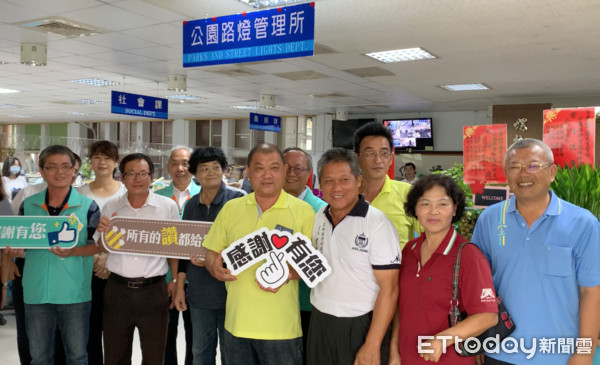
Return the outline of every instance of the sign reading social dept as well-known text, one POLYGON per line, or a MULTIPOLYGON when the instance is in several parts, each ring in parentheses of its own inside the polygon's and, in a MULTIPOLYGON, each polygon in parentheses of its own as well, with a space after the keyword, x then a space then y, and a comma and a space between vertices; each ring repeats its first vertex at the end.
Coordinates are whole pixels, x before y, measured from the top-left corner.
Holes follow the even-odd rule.
POLYGON ((314 55, 314 25, 315 13, 314 2, 296 5, 276 8, 261 11, 189 21, 183 22, 183 67, 191 67, 222 64, 249 62, 276 59, 310 56, 314 55))
POLYGON ((281 132, 281 117, 261 114, 255 113, 250 113, 250 129, 261 130, 275 132, 281 132))
POLYGON ((111 96, 111 113, 163 119, 168 119, 168 99, 128 93, 116 91, 113 90, 111 96))

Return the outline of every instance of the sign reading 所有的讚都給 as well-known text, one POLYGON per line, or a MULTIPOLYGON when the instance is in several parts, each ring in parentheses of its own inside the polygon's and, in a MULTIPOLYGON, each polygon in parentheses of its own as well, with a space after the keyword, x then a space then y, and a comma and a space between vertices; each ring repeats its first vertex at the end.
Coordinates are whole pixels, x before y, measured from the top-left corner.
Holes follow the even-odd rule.
POLYGON ((5 248, 9 246, 13 248, 40 249, 47 249, 52 247, 69 248, 73 247, 77 244, 80 232, 83 226, 75 215, 68 216, 36 216, 0 217, 0 248, 5 248))
POLYGON ((164 119, 168 119, 168 99, 149 96, 116 91, 111 91, 111 113, 153 118, 164 119))
POLYGON ((314 2, 275 8, 253 12, 188 21, 183 22, 183 67, 192 67, 233 63, 250 62, 286 58, 310 56, 314 55, 314 39, 315 13, 314 2))

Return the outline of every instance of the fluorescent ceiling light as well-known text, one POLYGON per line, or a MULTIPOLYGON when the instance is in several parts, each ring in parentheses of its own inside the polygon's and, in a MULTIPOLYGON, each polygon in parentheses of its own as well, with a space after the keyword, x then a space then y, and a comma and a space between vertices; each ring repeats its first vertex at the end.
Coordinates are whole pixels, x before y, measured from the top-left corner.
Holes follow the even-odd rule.
POLYGON ((489 87, 481 83, 476 83, 474 84, 461 84, 449 85, 445 85, 439 86, 442 88, 449 91, 465 91, 482 90, 486 90, 490 89, 489 87))
POLYGON ((15 114, 17 115, 13 114, 12 115, 8 115, 9 117, 20 118, 30 118, 30 116, 21 115, 15 114))
POLYGON ((76 112, 69 112, 69 114, 79 116, 88 116, 93 115, 92 113, 76 112))
POLYGON ((21 91, 10 89, 8 89, 0 88, 0 94, 17 93, 21 91))
POLYGON ((99 101, 90 99, 78 99, 74 102, 81 104, 104 104, 104 102, 103 101, 99 101))
POLYGON ((78 83, 93 86, 103 87, 104 86, 113 86, 120 85, 120 83, 106 80, 103 80, 95 78, 88 78, 84 79, 70 80, 70 82, 78 83))
POLYGON ((421 48, 410 48, 406 49, 402 49, 386 51, 370 53, 365 55, 385 63, 400 62, 412 61, 428 59, 435 59, 438 58, 421 48))
POLYGON ((184 94, 176 94, 172 95, 166 95, 165 97, 169 99, 184 100, 200 100, 201 98, 197 96, 190 95, 184 94))
POLYGON ((239 1, 252 7, 257 9, 261 9, 271 7, 282 6, 286 6, 290 5, 310 2, 315 0, 239 0, 239 1))
POLYGON ((3 104, 1 105, 0 106, 0 107, 5 108, 22 108, 25 106, 13 104, 3 104))
POLYGON ((231 108, 245 110, 256 110, 260 109, 260 107, 256 105, 239 105, 235 106, 231 106, 231 108))

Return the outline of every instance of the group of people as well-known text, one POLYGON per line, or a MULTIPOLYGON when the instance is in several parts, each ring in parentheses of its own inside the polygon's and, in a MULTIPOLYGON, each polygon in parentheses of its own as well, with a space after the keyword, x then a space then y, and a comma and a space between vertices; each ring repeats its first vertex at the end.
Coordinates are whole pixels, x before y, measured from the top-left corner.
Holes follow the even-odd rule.
MULTIPOLYGON (((467 317, 453 326, 449 321, 457 250, 467 241, 452 228, 465 211, 465 195, 451 178, 441 175, 428 175, 409 184, 390 179, 387 174, 394 157, 392 135, 382 124, 369 123, 356 130, 353 151, 337 148, 326 151, 315 165, 322 201, 306 186, 314 168, 311 155, 297 147, 282 151, 272 144, 259 144, 250 151, 245 171, 252 194, 229 185, 222 177, 229 164, 221 148, 173 148, 167 166, 173 184, 154 193, 149 188, 154 176, 154 165, 149 157, 135 152, 120 159, 115 145, 104 140, 91 146, 90 157, 97 180, 76 190, 71 187, 76 164, 73 152, 62 146, 50 146, 40 154, 39 167, 48 188, 24 199, 19 208, 19 215, 77 215, 86 229, 73 249, 27 250, 23 273, 24 319, 32 364, 52 364, 56 346, 53 338, 60 337, 67 363, 130 364, 134 328, 139 330, 143 364, 164 364, 173 355, 179 312, 183 312, 187 343, 186 364, 215 364, 219 345, 222 364, 423 364, 431 362, 450 364, 590 364, 600 330, 600 228, 597 217, 560 199, 548 189, 557 171, 550 149, 541 141, 524 138, 506 151, 505 172, 514 197, 487 209, 478 220, 472 242, 462 248, 457 306, 467 317), (332 272, 311 291, 290 266, 288 280, 278 288, 265 288, 256 281, 257 264, 234 276, 220 254, 237 240, 263 228, 306 235, 327 260, 332 272), (187 260, 104 253, 100 239, 114 216, 213 222, 202 244, 208 250, 204 258, 194 255, 187 260), (480 334, 499 322, 496 295, 501 296, 517 327, 511 336, 524 341, 528 350, 538 341, 540 350, 533 356, 522 348, 505 348, 477 357, 460 357, 454 344, 480 334), (111 179, 118 165, 121 182, 111 179)), ((24 250, 7 248, 5 252, 21 257, 24 250)))

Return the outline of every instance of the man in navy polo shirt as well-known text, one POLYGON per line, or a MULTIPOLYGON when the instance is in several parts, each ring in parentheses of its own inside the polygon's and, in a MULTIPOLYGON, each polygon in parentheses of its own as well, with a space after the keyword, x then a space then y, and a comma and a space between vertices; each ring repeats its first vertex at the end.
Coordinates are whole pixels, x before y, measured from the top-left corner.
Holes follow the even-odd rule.
POLYGON ((477 222, 472 240, 479 247, 490 263, 496 291, 503 299, 517 327, 510 336, 518 341, 524 340, 526 348, 536 350, 534 357, 527 358, 528 354, 519 346, 508 345, 499 353, 486 354, 485 364, 523 364, 558 365, 591 364, 595 341, 600 331, 600 227, 597 219, 588 211, 573 205, 557 197, 549 188, 557 172, 551 149, 541 141, 533 139, 523 139, 510 146, 505 155, 505 173, 514 197, 507 201, 496 204, 486 209, 477 222))

